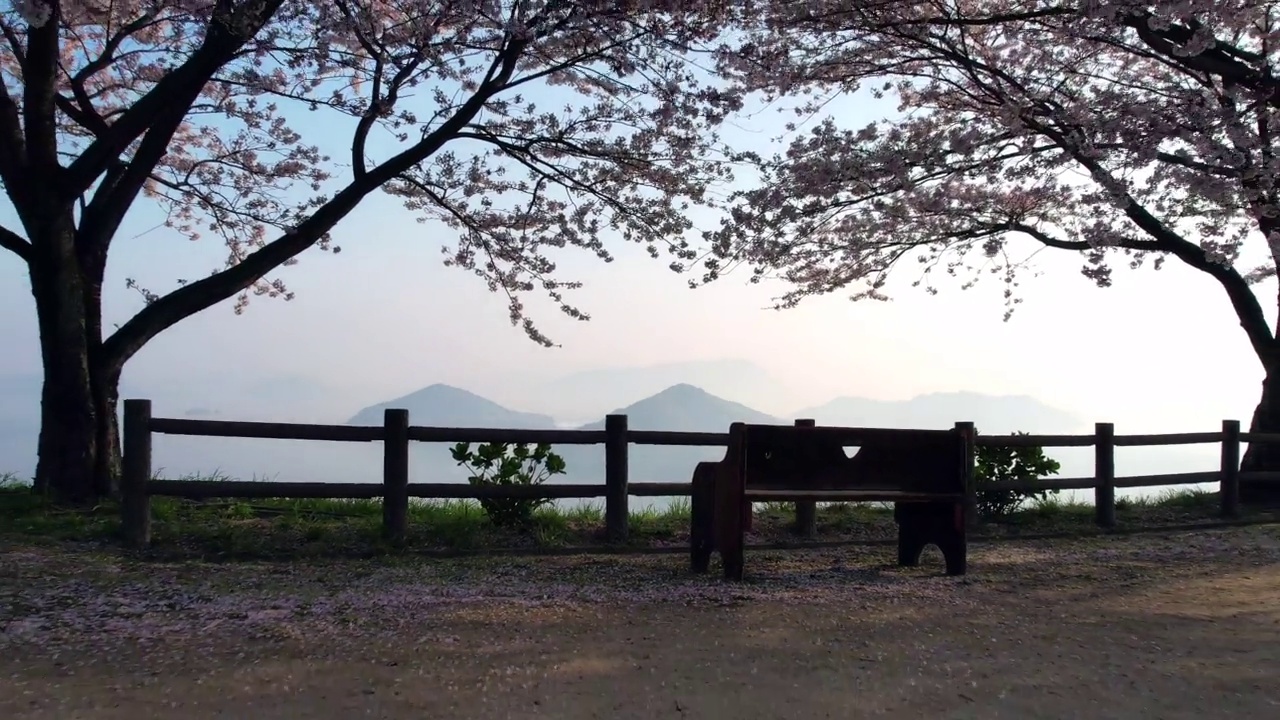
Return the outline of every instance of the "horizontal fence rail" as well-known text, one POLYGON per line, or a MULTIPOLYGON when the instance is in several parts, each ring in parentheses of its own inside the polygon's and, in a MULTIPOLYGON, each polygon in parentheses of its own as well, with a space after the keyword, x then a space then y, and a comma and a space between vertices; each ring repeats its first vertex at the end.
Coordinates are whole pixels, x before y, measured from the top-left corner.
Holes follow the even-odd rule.
POLYGON ((218 498, 245 499, 282 498, 295 499, 369 499, 382 498, 384 494, 383 486, 377 483, 279 482, 248 481, 166 480, 148 480, 143 485, 144 493, 153 496, 164 496, 195 500, 218 498))
POLYGON ((1091 435, 1084 436, 1078 435, 976 435, 974 442, 976 446, 983 447, 1085 447, 1094 446, 1096 438, 1091 435))
POLYGON ((150 433, 214 437, 231 437, 257 439, 320 440, 322 441, 361 442, 383 441, 384 427, 378 426, 315 425, 309 424, 154 418, 149 423, 150 433))
POLYGON ((568 444, 579 445, 603 444, 606 440, 606 431, 563 430, 559 429, 502 429, 429 427, 409 426, 408 431, 408 439, 412 441, 446 443, 516 443, 537 444, 542 443, 564 445, 568 444))
MULTIPOLYGON (((626 415, 609 415, 602 430, 454 428, 411 426, 407 410, 386 409, 382 426, 361 426, 153 418, 150 400, 129 399, 124 402, 122 495, 122 522, 127 543, 144 548, 150 541, 150 496, 165 496, 199 500, 215 498, 376 499, 383 500, 383 532, 391 543, 404 543, 409 499, 605 499, 606 536, 614 542, 627 540, 628 497, 689 497, 692 491, 692 482, 628 482, 628 447, 632 445, 707 447, 727 447, 729 433, 629 430, 626 415), (357 483, 152 480, 152 434, 348 442, 381 442, 385 448, 382 483, 357 483), (482 486, 459 483, 411 483, 408 478, 409 442, 476 443, 482 442, 605 446, 604 484, 547 484, 524 486, 482 486)), ((983 483, 983 489, 1021 491, 1094 490, 1098 525, 1115 527, 1115 489, 1218 482, 1223 516, 1234 517, 1240 513, 1240 481, 1280 483, 1280 472, 1245 472, 1240 470, 1240 443, 1280 443, 1280 433, 1241 433, 1239 421, 1225 420, 1218 432, 1116 435, 1110 423, 1097 423, 1093 435, 977 435, 971 422, 956 423, 955 429, 968 435, 975 447, 1094 447, 1096 473, 1090 477, 1048 477, 1031 480, 983 483), (1221 468, 1217 471, 1119 477, 1114 476, 1114 448, 1221 443, 1221 468)), ((816 427, 813 420, 796 420, 796 424, 826 435, 878 437, 884 429, 848 429, 816 427)), ((814 503, 796 502, 797 528, 804 535, 814 534, 814 503)), ((976 489, 970 482, 967 502, 971 522, 975 520, 976 489)))
POLYGON ((1181 433, 1138 435, 1123 435, 1114 437, 1114 445, 1119 446, 1161 446, 1195 444, 1220 443, 1223 439, 1223 432, 1208 432, 1204 433, 1181 433))

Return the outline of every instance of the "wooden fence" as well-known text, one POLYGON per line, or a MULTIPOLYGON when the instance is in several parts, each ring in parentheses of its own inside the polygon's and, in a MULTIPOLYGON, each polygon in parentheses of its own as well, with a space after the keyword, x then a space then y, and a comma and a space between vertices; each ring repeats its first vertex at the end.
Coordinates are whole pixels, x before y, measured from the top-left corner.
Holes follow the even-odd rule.
MULTIPOLYGON (((675 497, 691 495, 691 482, 628 482, 628 446, 633 445, 726 447, 728 433, 630 430, 626 415, 607 415, 604 430, 477 429, 410 426, 408 410, 386 409, 382 426, 326 425, 154 418, 149 399, 131 399, 124 401, 122 497, 122 520, 125 539, 133 547, 145 547, 150 541, 150 496, 166 496, 193 499, 222 498, 284 498, 383 499, 383 534, 393 545, 405 541, 409 498, 440 499, 531 498, 605 498, 606 536, 613 542, 625 541, 628 534, 628 497, 675 497), (352 483, 152 480, 152 434, 384 443, 382 483, 352 483), (604 484, 545 484, 533 486, 475 486, 459 483, 409 483, 409 445, 410 441, 443 443, 490 442, 604 445, 606 458, 604 484)), ((1240 443, 1280 442, 1280 434, 1241 433, 1239 421, 1225 420, 1219 432, 1117 436, 1111 423, 1097 423, 1094 435, 976 435, 976 446, 1009 447, 1095 447, 1095 476, 1074 478, 1050 477, 1028 482, 990 482, 985 488, 1019 490, 1094 489, 1097 524, 1107 529, 1115 526, 1115 489, 1220 482, 1222 515, 1238 516, 1240 479, 1278 481, 1280 472, 1240 473, 1240 443), (1221 443, 1220 471, 1117 477, 1114 471, 1114 447, 1200 444, 1221 443)), ((814 534, 814 504, 797 503, 797 524, 802 535, 814 534)), ((955 426, 964 432, 974 433, 973 424, 966 421, 955 426)), ((975 488, 969 487, 970 508, 976 504, 975 488)), ((796 420, 797 425, 811 425, 813 420, 796 420)))

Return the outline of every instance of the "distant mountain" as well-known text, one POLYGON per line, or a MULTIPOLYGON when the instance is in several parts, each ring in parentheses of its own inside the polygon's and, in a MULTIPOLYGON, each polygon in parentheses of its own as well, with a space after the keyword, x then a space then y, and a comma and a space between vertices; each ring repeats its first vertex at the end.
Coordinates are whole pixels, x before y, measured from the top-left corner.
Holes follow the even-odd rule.
POLYGON ((404 396, 362 409, 347 423, 358 425, 381 425, 384 420, 384 410, 390 408, 408 409, 411 424, 428 426, 545 429, 556 427, 554 421, 550 416, 511 410, 469 391, 443 384, 435 384, 404 396))
POLYGON ((981 432, 992 434, 1005 434, 1017 431, 1048 434, 1091 431, 1091 426, 1072 414, 1050 406, 1028 396, 995 396, 969 392, 948 392, 922 395, 907 401, 885 401, 853 397, 840 397, 822 405, 795 411, 794 418, 813 418, 820 424, 862 427, 925 428, 948 428, 958 421, 973 421, 981 432))
POLYGON ((721 397, 733 397, 742 403, 772 411, 785 409, 796 395, 785 383, 750 361, 738 359, 724 359, 660 364, 647 366, 609 367, 574 373, 549 382, 532 384, 515 395, 524 407, 535 407, 558 418, 582 420, 603 415, 611 410, 659 393, 673 386, 689 384, 721 397))
MULTIPOLYGON (((624 414, 628 416, 628 426, 632 429, 680 431, 689 432, 724 432, 732 422, 742 422, 766 424, 782 422, 776 418, 742 404, 721 398, 691 384, 681 383, 670 387, 652 396, 616 410, 609 414, 624 414)), ((581 429, 604 429, 604 419, 597 422, 586 425, 581 429)))
MULTIPOLYGON (((733 422, 776 424, 784 421, 739 403, 720 398, 690 384, 679 384, 613 412, 628 415, 628 429, 694 432, 725 432, 733 422)), ((629 480, 649 482, 688 481, 697 463, 708 460, 718 460, 724 457, 724 447, 677 447, 632 445, 629 449, 629 480)), ((604 477, 604 453, 602 447, 580 446, 567 446, 557 449, 565 458, 569 476, 575 481, 594 483, 602 482, 604 477)), ((588 430, 604 429, 604 419, 581 427, 588 430)))
MULTIPOLYGON (((434 384, 404 396, 364 408, 347 421, 350 425, 381 425, 384 421, 384 411, 388 408, 408 409, 411 425, 423 426, 489 428, 549 429, 556 427, 551 416, 512 410, 466 390, 443 384, 434 384)), ((467 473, 450 457, 448 445, 437 443, 415 443, 411 444, 410 466, 411 477, 414 482, 438 482, 465 481, 467 473)), ((376 474, 380 469, 375 466, 370 470, 376 474)))

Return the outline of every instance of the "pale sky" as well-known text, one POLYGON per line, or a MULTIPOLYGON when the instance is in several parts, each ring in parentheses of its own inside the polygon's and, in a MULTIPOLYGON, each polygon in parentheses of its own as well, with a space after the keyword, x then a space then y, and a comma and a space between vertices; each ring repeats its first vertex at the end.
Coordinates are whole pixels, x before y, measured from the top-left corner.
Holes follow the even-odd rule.
MULTIPOLYGON (((1101 291, 1080 275, 1081 256, 1047 249, 1032 265, 1042 276, 1023 275, 1023 302, 1010 322, 1003 322, 1002 283, 993 275, 968 292, 944 283, 937 297, 909 285, 915 277, 900 273, 888 287, 892 303, 850 302, 841 295, 811 300, 790 311, 766 310, 774 290, 748 284, 746 270, 697 291, 638 247, 612 246, 617 262, 607 266, 582 253, 567 252, 560 264, 564 274, 587 284, 571 298, 593 317, 589 323, 571 322, 546 303, 530 297, 529 309, 561 348, 540 348, 507 323, 505 302, 469 273, 441 267, 439 248, 448 230, 419 223, 392 198, 376 196, 336 227, 340 256, 311 251, 282 275, 298 296, 292 303, 255 298, 245 316, 234 316, 229 301, 184 322, 155 339, 127 367, 126 378, 192 383, 211 376, 253 379, 298 376, 343 389, 366 406, 436 382, 454 384, 500 402, 518 396, 519 384, 584 369, 704 359, 745 358, 795 387, 794 409, 842 395, 898 400, 933 391, 965 390, 995 394, 1028 394, 1092 421, 1115 421, 1118 433, 1216 429, 1223 418, 1249 419, 1260 388, 1261 372, 1223 292, 1210 278, 1171 261, 1162 271, 1116 269, 1115 287, 1101 291)), ((129 218, 112 252, 105 295, 110 326, 141 306, 141 298, 123 285, 130 275, 158 290, 171 288, 174 278, 199 276, 220 265, 225 252, 212 239, 193 245, 156 226, 155 208, 144 205, 129 218)), ((35 316, 24 269, 14 257, 0 252, 0 337, 5 338, 0 374, 39 372, 35 316)), ((861 99, 835 106, 848 126, 891 114, 892 105, 861 99)), ((777 120, 743 120, 742 141, 766 143, 777 120)), ((1275 283, 1256 289, 1274 315, 1275 283)), ((18 230, 11 207, 1 206, 0 223, 18 230)), ((324 141, 344 143, 346 131, 324 141)))

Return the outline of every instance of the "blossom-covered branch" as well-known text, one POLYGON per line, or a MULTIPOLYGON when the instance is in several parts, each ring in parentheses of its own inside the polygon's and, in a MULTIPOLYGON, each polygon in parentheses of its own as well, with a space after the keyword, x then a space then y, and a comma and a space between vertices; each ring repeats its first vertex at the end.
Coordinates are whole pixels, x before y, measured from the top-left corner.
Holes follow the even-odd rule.
POLYGON ((1260 357, 1274 355, 1276 340, 1250 284, 1275 275, 1280 248, 1275 96, 1267 70, 1274 59, 1275 9, 1249 0, 1158 6, 1128 2, 1078 3, 1025 3, 1008 0, 904 2, 863 3, 779 3, 762 16, 739 52, 722 54, 721 65, 746 90, 805 98, 797 112, 819 114, 833 93, 858 92, 898 99, 901 118, 850 130, 827 118, 775 158, 744 154, 763 174, 761 186, 737 193, 733 213, 711 240, 706 280, 738 264, 752 265, 757 276, 777 275, 791 284, 779 304, 789 306, 806 296, 861 285, 854 297, 878 297, 890 269, 912 254, 928 272, 941 266, 951 275, 976 268, 966 260, 974 251, 1012 285, 1019 261, 1010 259, 1009 244, 1020 237, 1085 254, 1084 274, 1103 286, 1112 283, 1112 258, 1124 255, 1132 267, 1173 256, 1221 282, 1260 357))
POLYGON ((422 222, 437 221, 458 231, 443 241, 446 263, 467 269, 510 298, 511 320, 539 343, 551 343, 525 314, 523 299, 530 291, 546 294, 570 317, 585 317, 564 295, 577 284, 557 272, 555 254, 573 247, 610 260, 609 243, 631 241, 687 259, 688 208, 709 201, 708 189, 729 179, 728 167, 713 159, 717 125, 740 106, 740 95, 717 89, 715 77, 694 61, 712 50, 738 9, 671 0, 323 0, 23 0, 0 7, 0 180, 26 235, 0 234, 0 246, 28 260, 47 374, 37 482, 54 482, 61 497, 93 498, 106 492, 114 430, 116 389, 123 364, 158 333, 200 311, 234 297, 239 312, 252 295, 292 298, 279 272, 311 248, 339 250, 333 238, 340 222, 376 191, 398 197, 422 222), (194 241, 209 234, 226 246, 225 265, 202 279, 127 278, 145 305, 107 338, 102 331, 102 288, 108 254, 126 216, 141 201, 159 206, 173 231, 194 241))
POLYGON ((27 84, 29 46, 36 34, 51 34, 61 46, 55 95, 59 154, 69 160, 59 176, 66 192, 86 196, 77 242, 86 248, 106 246, 139 190, 166 208, 171 226, 195 240, 210 229, 228 246, 228 270, 170 293, 144 292, 153 303, 106 344, 126 356, 169 323, 233 293, 290 296, 283 284, 265 276, 313 244, 328 246, 330 228, 370 192, 385 187, 423 215, 464 230, 460 245, 446 251, 451 260, 515 294, 540 286, 565 306, 543 248, 578 246, 608 259, 603 234, 610 227, 627 239, 684 253, 685 203, 705 200, 705 187, 728 178, 721 166, 699 159, 715 140, 713 128, 738 100, 715 90, 687 59, 686 48, 715 39, 724 18, 674 7, 671 13, 597 2, 339 1, 318 4, 272 0, 135 0, 129 3, 92 1, 46 5, 56 11, 40 28, 9 13, 0 18, 9 42, 0 52, 7 88, 27 84), (319 147, 292 129, 294 112, 319 108, 352 119, 347 181, 319 147), (533 98, 551 91, 558 97, 544 109, 533 98), (457 141, 470 144, 458 153, 443 150, 457 141), (472 266, 476 251, 495 260, 472 266))

